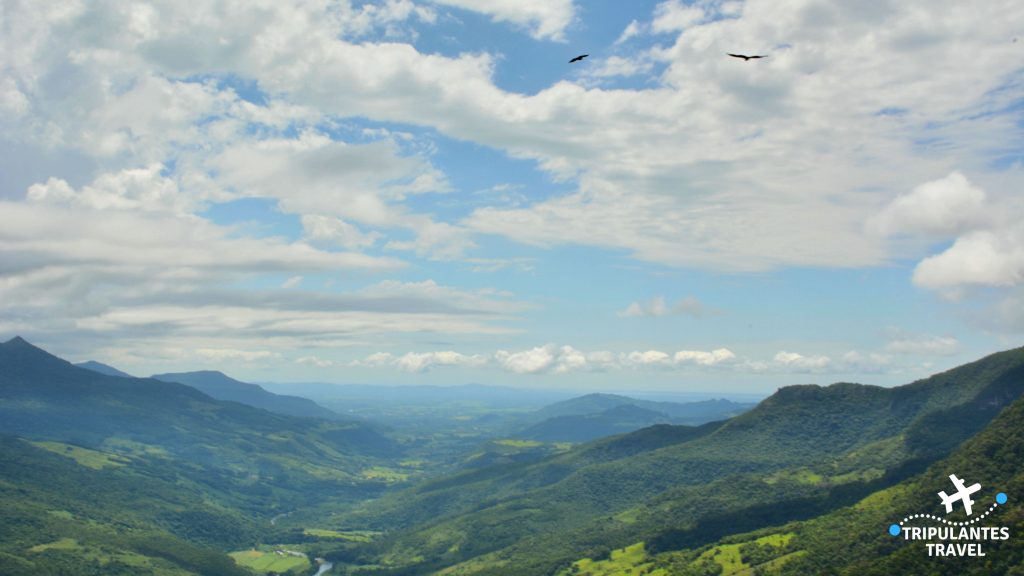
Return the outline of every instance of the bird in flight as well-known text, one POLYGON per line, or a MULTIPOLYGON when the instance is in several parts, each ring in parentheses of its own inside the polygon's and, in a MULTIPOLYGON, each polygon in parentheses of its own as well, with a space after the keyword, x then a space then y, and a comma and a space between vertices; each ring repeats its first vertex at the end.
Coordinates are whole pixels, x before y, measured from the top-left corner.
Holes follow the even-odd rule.
POLYGON ((726 53, 730 56, 737 58, 741 58, 747 61, 753 59, 757 59, 769 57, 766 55, 751 55, 751 56, 740 54, 726 53))
POLYGON ((580 61, 589 56, 589 54, 583 54, 572 58, 568 63, 572 63, 580 61))

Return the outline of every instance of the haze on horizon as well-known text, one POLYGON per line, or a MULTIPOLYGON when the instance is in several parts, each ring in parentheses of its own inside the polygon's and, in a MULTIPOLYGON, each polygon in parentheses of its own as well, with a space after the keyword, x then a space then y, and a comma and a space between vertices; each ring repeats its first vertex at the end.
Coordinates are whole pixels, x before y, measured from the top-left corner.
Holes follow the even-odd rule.
POLYGON ((0 342, 17 335, 72 361, 99 360, 137 375, 213 368, 247 381, 314 381, 403 384, 480 383, 550 389, 768 392, 783 384, 848 380, 888 385, 902 383, 1020 344, 1024 328, 1024 42, 1024 4, 1008 1, 871 3, 850 1, 634 2, 419 0, 214 3, 3 0, 0 59, 0 342), (727 53, 769 55, 746 63, 727 53))

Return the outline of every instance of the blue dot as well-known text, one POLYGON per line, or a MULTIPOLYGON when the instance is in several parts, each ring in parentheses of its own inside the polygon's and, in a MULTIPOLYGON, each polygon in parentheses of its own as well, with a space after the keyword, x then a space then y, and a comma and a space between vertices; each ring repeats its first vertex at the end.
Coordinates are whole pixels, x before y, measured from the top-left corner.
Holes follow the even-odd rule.
POLYGON ((897 536, 899 535, 901 531, 901 527, 897 524, 892 524, 889 528, 889 533, 893 536, 897 536))
POLYGON ((1001 492, 997 494, 996 498, 996 502, 1001 505, 1005 504, 1007 502, 1008 498, 1006 494, 1002 492, 1001 492))

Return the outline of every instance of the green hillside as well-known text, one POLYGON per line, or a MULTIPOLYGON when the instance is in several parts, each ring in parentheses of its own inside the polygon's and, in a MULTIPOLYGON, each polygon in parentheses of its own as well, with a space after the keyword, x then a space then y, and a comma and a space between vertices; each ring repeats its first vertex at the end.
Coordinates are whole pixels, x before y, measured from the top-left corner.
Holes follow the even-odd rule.
MULTIPOLYGON (((998 412, 1024 391, 1024 351, 1013 349, 912 384, 891 389, 847 383, 828 386, 796 386, 784 388, 752 410, 725 423, 693 428, 659 427, 654 436, 672 431, 669 441, 649 443, 650 448, 616 453, 600 448, 630 441, 631 435, 610 439, 535 463, 483 469, 431 482, 384 498, 343 519, 350 526, 394 531, 385 538, 369 546, 346 548, 336 557, 362 566, 352 570, 360 574, 418 574, 445 569, 464 574, 546 574, 566 568, 579 558, 603 559, 613 550, 644 541, 652 553, 701 545, 731 534, 827 513, 915 474, 985 426, 998 412)), ((649 442, 652 431, 640 432, 649 442)))
POLYGON ((203 574, 232 576, 246 574, 221 552, 255 541, 262 530, 258 524, 229 508, 204 500, 192 486, 183 485, 158 464, 52 443, 36 446, 22 439, 0 435, 0 573, 10 576, 151 574, 158 575, 203 574))
POLYGON ((269 515, 314 499, 309 495, 331 490, 334 497, 357 499, 378 493, 385 483, 370 478, 365 472, 380 466, 401 452, 399 445, 363 424, 352 422, 332 422, 279 415, 232 402, 217 401, 187 385, 156 380, 109 376, 74 366, 17 338, 0 346, 0 433, 13 434, 36 440, 51 440, 131 457, 162 458, 177 465, 174 469, 212 490, 218 490, 237 504, 256 513, 269 515))
POLYGON ((259 543, 301 538, 302 530, 274 527, 272 519, 302 508, 343 508, 389 489, 396 476, 404 478, 417 473, 400 469, 402 447, 364 424, 282 416, 233 402, 221 402, 183 384, 107 375, 74 366, 17 338, 0 345, 0 437, 2 441, 0 497, 3 501, 0 573, 62 574, 155 573, 237 574, 225 552, 259 543), (80 566, 73 572, 64 565, 80 566))
MULTIPOLYGON (((647 566, 678 575, 742 574, 801 575, 805 574, 866 575, 906 574, 961 575, 980 575, 1024 574, 1024 546, 1019 537, 1024 527, 1024 466, 1024 399, 1019 399, 1006 409, 982 431, 962 444, 953 454, 933 464, 924 472, 893 486, 875 492, 853 504, 813 519, 728 537, 702 548, 638 557, 627 568, 634 569, 647 566), (976 522, 970 526, 1008 527, 1010 539, 981 542, 984 557, 930 557, 925 542, 906 541, 889 533, 889 527, 910 515, 927 514, 953 522, 976 522), (982 489, 973 497, 976 503, 973 516, 968 517, 959 506, 948 516, 937 495, 939 491, 953 492, 949 474, 981 484, 982 489), (998 506, 985 518, 978 518, 992 508, 1000 491, 1008 496, 1005 506, 998 506), (765 546, 764 541, 770 538, 779 539, 775 546, 765 546)), ((920 518, 907 522, 907 526, 947 526, 931 519, 920 518)))

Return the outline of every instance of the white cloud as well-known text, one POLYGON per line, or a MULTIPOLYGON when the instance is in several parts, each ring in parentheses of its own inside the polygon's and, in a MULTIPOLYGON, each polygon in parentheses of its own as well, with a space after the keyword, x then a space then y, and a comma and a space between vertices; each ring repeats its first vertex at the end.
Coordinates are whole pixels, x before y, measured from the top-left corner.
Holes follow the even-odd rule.
POLYGON ((393 354, 382 352, 374 353, 361 360, 351 361, 350 366, 355 367, 377 367, 395 363, 393 354))
POLYGON ((303 278, 302 276, 293 276, 287 280, 282 284, 282 288, 288 289, 297 287, 302 282, 303 278))
POLYGON ((574 21, 575 9, 573 0, 432 0, 437 4, 455 7, 485 14, 499 22, 508 22, 529 29, 532 36, 537 39, 563 40, 565 30, 574 21))
POLYGON ((139 210, 149 212, 168 212, 180 214, 190 213, 196 206, 195 201, 180 190, 176 181, 163 175, 163 165, 153 164, 145 168, 129 169, 114 173, 103 173, 91 184, 75 190, 65 181, 58 178, 50 178, 45 184, 34 184, 27 190, 27 199, 32 202, 81 207, 91 210, 139 210))
POLYGON ((494 356, 497 363, 506 370, 517 373, 534 374, 547 371, 555 364, 557 352, 553 344, 541 347, 536 347, 529 350, 518 352, 511 352, 500 349, 494 356))
POLYGON ((307 214, 302 216, 302 223, 307 239, 313 242, 337 245, 350 250, 361 250, 369 247, 382 237, 380 233, 374 232, 364 233, 358 228, 342 219, 325 216, 307 214))
POLYGON ((705 17, 705 13, 701 6, 684 4, 681 0, 669 0, 658 5, 655 10, 655 16, 650 28, 656 33, 662 33, 682 31, 697 23, 705 17))
POLYGON ((794 352, 780 351, 774 357, 772 361, 775 366, 794 371, 806 371, 808 372, 821 371, 827 368, 833 363, 829 357, 821 355, 817 356, 806 356, 794 352))
POLYGON ((643 33, 644 27, 636 20, 632 20, 623 31, 615 42, 615 45, 623 44, 631 39, 640 35, 643 33))
MULTIPOLYGON (((21 5, 8 16, 19 34, 4 64, 37 118, 23 133, 96 151, 146 150, 143 164, 167 157, 168 146, 205 143, 226 121, 204 122, 210 115, 238 119, 246 107, 229 93, 203 83, 160 81, 160 76, 193 77, 227 72, 256 83, 273 101, 311 112, 312 119, 337 115, 429 126, 447 135, 500 149, 515 157, 533 159, 557 177, 580 177, 578 192, 511 210, 485 206, 464 222, 475 231, 498 234, 536 245, 575 243, 623 249, 640 259, 666 264, 732 270, 760 270, 788 266, 867 266, 886 262, 890 254, 879 238, 866 238, 862 223, 897 191, 961 165, 966 169, 987 165, 985 142, 1009 142, 1017 132, 1014 112, 994 113, 1014 91, 1001 89, 1013 46, 984 39, 1009 32, 1022 9, 1008 0, 966 8, 952 1, 929 6, 926 16, 912 3, 887 3, 862 9, 750 0, 738 12, 733 2, 713 9, 735 17, 697 19, 695 9, 678 2, 664 2, 653 17, 662 31, 685 27, 672 42, 648 52, 667 67, 645 90, 588 89, 563 81, 530 95, 506 92, 493 83, 495 60, 486 54, 424 55, 408 44, 346 41, 346 29, 357 19, 346 3, 261 3, 243 8, 156 3, 147 11, 100 11, 83 4, 65 14, 46 14, 56 8, 21 5), (122 98, 106 86, 138 86, 137 102, 162 93, 182 106, 167 106, 158 98, 127 124, 116 121, 122 98), (723 56, 738 46, 772 50, 771 58, 752 66, 723 56), (81 106, 72 106, 40 78, 58 78, 74 83, 81 106), (69 75, 55 54, 67 54, 73 46, 76 58, 69 75), (939 142, 922 153, 920 142, 939 142)), ((554 38, 573 21, 572 2, 460 2, 460 6, 531 27, 535 35, 554 38)), ((379 195, 295 212, 339 217, 361 224, 402 221, 379 195)), ((316 203, 316 195, 279 186, 261 192, 289 196, 284 204, 316 203)), ((430 20, 408 1, 385 5, 395 18, 430 20)), ((410 194, 431 170, 421 160, 406 185, 410 194)))
POLYGON ((958 172, 953 172, 944 178, 922 184, 909 193, 899 196, 868 222, 868 229, 881 235, 920 234, 942 237, 954 236, 981 226, 990 218, 984 191, 971 184, 965 176, 958 172))
POLYGON ((477 355, 468 356, 452 351, 444 351, 442 352, 414 353, 410 352, 398 358, 394 362, 400 370, 408 372, 424 372, 435 366, 479 366, 486 363, 486 359, 477 355))
POLYGON ((711 366, 734 360, 736 357, 732 351, 724 348, 720 348, 710 352, 700 351, 680 351, 675 354, 673 358, 676 364, 693 363, 704 366, 711 366))
POLYGON ((913 274, 914 283, 925 288, 947 290, 973 286, 1007 287, 1020 285, 1024 279, 1024 224, 1016 223, 993 231, 981 231, 971 232, 958 238, 951 247, 939 254, 925 258, 916 267, 913 274))
POLYGON ((357 8, 352 6, 350 2, 346 1, 337 2, 335 7, 340 13, 335 20, 348 36, 358 37, 367 35, 379 30, 383 29, 385 35, 390 37, 403 36, 412 32, 397 26, 414 19, 426 23, 432 24, 436 21, 437 15, 431 8, 416 4, 410 0, 385 0, 381 2, 372 2, 363 4, 357 8))
POLYGON ((646 351, 633 351, 626 355, 623 360, 625 365, 640 366, 667 366, 671 364, 672 357, 668 354, 664 352, 656 350, 650 350, 646 351))

